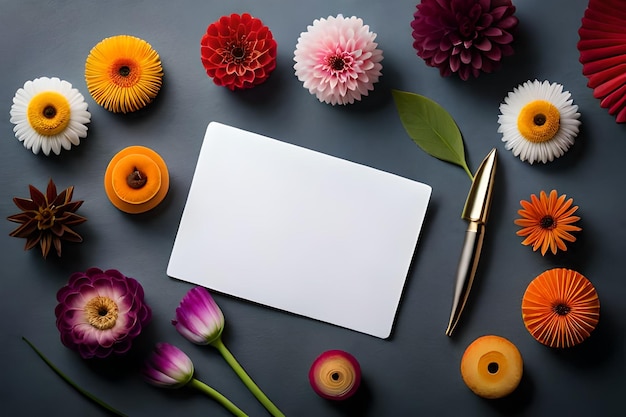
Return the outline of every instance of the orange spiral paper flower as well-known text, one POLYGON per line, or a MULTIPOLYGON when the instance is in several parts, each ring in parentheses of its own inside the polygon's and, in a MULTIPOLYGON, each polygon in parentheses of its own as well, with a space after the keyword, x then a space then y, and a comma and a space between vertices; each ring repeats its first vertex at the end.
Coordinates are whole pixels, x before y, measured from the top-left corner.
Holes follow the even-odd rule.
POLYGON ((544 272, 535 278, 528 286, 522 301, 522 315, 525 326, 532 336, 541 343, 549 347, 564 348, 575 346, 588 338, 598 323, 600 306, 598 296, 594 287, 588 279, 576 271, 562 268, 555 268, 544 272))
POLYGON ((118 35, 104 39, 92 48, 86 60, 85 67, 85 78, 88 90, 95 101, 109 111, 116 113, 124 113, 133 112, 144 107, 153 101, 160 90, 162 83, 163 71, 159 55, 148 42, 136 37, 128 35, 118 35))
POLYGON ((312 387, 315 392, 322 397, 331 400, 343 400, 348 398, 355 394, 360 385, 361 379, 361 371, 360 366, 356 358, 349 353, 344 351, 335 349, 326 351, 316 358, 309 371, 309 380, 312 387))

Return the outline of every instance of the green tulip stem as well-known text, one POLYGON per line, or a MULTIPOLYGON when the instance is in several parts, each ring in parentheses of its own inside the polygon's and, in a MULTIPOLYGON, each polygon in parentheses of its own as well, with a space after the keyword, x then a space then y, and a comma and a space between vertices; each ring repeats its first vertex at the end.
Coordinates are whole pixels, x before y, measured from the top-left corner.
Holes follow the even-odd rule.
POLYGON ((234 415, 240 417, 248 417, 246 414, 227 398, 219 392, 196 378, 192 378, 188 384, 193 387, 206 394, 215 400, 223 406, 228 410, 234 415))
POLYGON ((215 347, 235 372, 246 386, 257 399, 270 413, 273 417, 284 417, 284 414, 275 406, 250 377, 227 348, 219 337, 210 344, 215 347))
POLYGON ((68 384, 78 392, 87 398, 103 408, 116 415, 122 417, 127 417, 127 415, 109 405, 97 397, 81 387, 66 375, 58 368, 40 351, 26 338, 22 336, 22 340, 26 342, 32 349, 44 362, 47 365, 60 377, 68 384))

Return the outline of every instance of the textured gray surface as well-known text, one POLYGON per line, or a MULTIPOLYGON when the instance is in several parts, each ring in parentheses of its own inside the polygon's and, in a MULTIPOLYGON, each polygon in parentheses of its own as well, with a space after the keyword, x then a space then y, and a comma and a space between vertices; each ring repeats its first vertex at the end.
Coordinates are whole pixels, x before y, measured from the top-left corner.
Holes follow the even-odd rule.
POLYGON ((440 77, 437 70, 426 66, 413 50, 410 25, 416 1, 324 0, 310 2, 258 1, 4 1, 0 1, 1 98, 4 108, 0 123, 0 213, 3 218, 17 211, 10 198, 27 195, 28 183, 42 188, 51 176, 60 187, 75 186, 75 198, 86 200, 79 212, 90 220, 79 227, 85 243, 65 247, 64 258, 43 260, 37 251, 22 252, 23 241, 7 236, 15 225, 5 220, 0 228, 0 259, 4 270, 0 284, 0 323, 2 366, 0 405, 4 415, 106 415, 59 380, 20 339, 25 335, 78 383, 132 416, 230 415, 213 401, 189 390, 165 391, 148 386, 136 375, 137 367, 156 341, 167 341, 182 347, 196 363, 198 377, 218 389, 253 416, 266 414, 213 349, 193 346, 178 335, 169 323, 178 301, 191 286, 166 277, 165 270, 207 122, 218 121, 421 181, 433 186, 433 196, 416 259, 408 277, 392 338, 383 340, 216 294, 227 319, 224 341, 265 392, 289 416, 374 416, 621 415, 624 384, 626 314, 623 246, 626 236, 623 156, 626 151, 626 125, 618 125, 593 97, 578 61, 577 32, 587 1, 529 0, 515 2, 520 25, 515 44, 516 55, 505 60, 502 70, 471 81, 440 77), (464 171, 426 155, 404 133, 391 98, 391 88, 416 92, 435 99, 453 115, 463 133, 469 165, 473 170, 493 146, 500 151, 498 179, 478 279, 459 329, 453 339, 445 336, 457 259, 466 225, 459 217, 470 183, 464 171), (55 294, 72 272, 93 266, 118 269, 142 282, 155 318, 128 358, 102 362, 83 360, 60 343, 54 320, 55 294), (383 77, 370 97, 350 107, 333 107, 317 102, 293 75, 292 58, 298 36, 314 19, 339 14, 360 16, 378 36, 379 47, 384 51, 383 77), (534 79, 563 83, 581 109, 582 130, 574 147, 562 158, 545 166, 525 164, 504 149, 497 131, 498 104, 517 84, 534 79), (601 297, 601 321, 592 338, 579 347, 565 351, 550 350, 536 342, 525 330, 519 313, 522 294, 531 279, 548 268, 560 266, 578 270, 592 281, 601 297), (165 72, 164 85, 156 101, 143 111, 128 115, 113 115, 97 105, 87 93, 83 75, 85 59, 91 47, 105 37, 125 33, 145 39, 160 53, 165 72), (92 117, 88 136, 79 147, 58 156, 33 155, 14 138, 8 114, 14 93, 25 81, 41 76, 56 76, 69 81, 85 95, 92 117), (267 82, 251 90, 234 93, 212 84, 199 62, 199 40, 209 23, 230 12, 250 12, 270 27, 278 43, 278 67, 267 82), (105 167, 114 153, 129 145, 145 145, 162 154, 171 172, 171 189, 165 201, 151 213, 134 216, 117 211, 107 200, 101 183, 105 167), (521 245, 513 223, 520 200, 552 187, 572 197, 580 207, 582 233, 567 253, 544 257, 521 245), (493 402, 479 399, 464 386, 459 373, 459 361, 467 344, 482 334, 499 334, 516 343, 525 360, 525 375, 519 388, 511 397, 493 402), (307 370, 320 352, 335 348, 349 351, 362 363, 364 382, 358 396, 346 403, 332 404, 317 397, 308 385, 307 370))

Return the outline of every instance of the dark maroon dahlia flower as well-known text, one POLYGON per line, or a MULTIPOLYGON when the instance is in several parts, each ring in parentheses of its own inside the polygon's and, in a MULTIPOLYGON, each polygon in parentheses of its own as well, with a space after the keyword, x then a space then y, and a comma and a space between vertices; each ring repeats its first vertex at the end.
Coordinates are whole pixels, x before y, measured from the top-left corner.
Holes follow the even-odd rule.
POLYGON ((510 0, 422 0, 414 14, 414 19, 411 23, 414 48, 427 65, 439 68, 441 76, 449 76, 455 72, 463 80, 479 76, 481 72, 490 73, 499 67, 502 57, 512 55, 514 51, 511 44, 514 39, 513 32, 518 24, 518 19, 514 15, 516 9, 510 0))
POLYGON ((151 318, 151 309, 144 301, 144 292, 142 286, 135 279, 127 277, 113 269, 103 271, 97 268, 91 268, 84 272, 76 272, 70 276, 68 284, 57 291, 57 299, 59 303, 55 309, 56 323, 61 335, 61 341, 67 347, 76 351, 84 358, 103 358, 113 354, 124 354, 131 348, 132 342, 141 332, 151 318))

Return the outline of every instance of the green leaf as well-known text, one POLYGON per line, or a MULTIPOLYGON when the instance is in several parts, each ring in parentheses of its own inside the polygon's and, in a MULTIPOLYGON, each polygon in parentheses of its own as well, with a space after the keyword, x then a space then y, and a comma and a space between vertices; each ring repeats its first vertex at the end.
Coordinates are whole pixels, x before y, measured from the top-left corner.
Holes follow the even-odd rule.
POLYGON ((472 180, 473 176, 465 160, 465 154, 462 136, 458 127, 451 115, 441 106, 433 100, 418 94, 396 90, 391 91, 403 126, 413 141, 428 154, 441 160, 461 166, 472 180))
POLYGON ((127 417, 126 414, 122 413, 98 398, 94 395, 79 386, 66 375, 58 368, 32 344, 29 340, 24 337, 21 337, 34 351, 51 369, 67 383, 81 394, 98 405, 107 410, 113 414, 122 417, 127 417))

